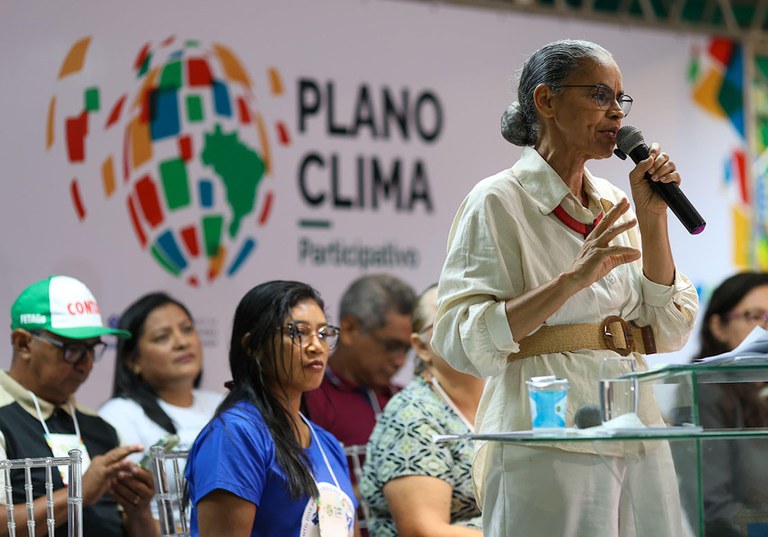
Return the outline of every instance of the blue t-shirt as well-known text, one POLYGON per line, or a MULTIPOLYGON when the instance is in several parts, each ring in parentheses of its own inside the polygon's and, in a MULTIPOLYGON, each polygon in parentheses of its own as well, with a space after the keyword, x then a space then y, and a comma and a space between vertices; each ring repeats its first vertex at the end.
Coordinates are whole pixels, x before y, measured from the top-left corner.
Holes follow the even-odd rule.
MULTIPOLYGON (((191 518, 191 532, 193 536, 199 535, 197 523, 197 502, 208 494, 218 489, 225 490, 256 505, 257 509, 251 537, 307 537, 319 535, 316 501, 307 496, 295 499, 289 495, 285 475, 277 462, 272 437, 259 411, 249 403, 239 402, 209 423, 196 439, 190 452, 186 470, 192 507, 191 518)), ((357 506, 343 449, 337 440, 329 433, 313 423, 314 430, 336 478, 341 488, 357 506)), ((313 435, 310 446, 305 451, 312 465, 314 476, 320 489, 334 482, 313 435)))

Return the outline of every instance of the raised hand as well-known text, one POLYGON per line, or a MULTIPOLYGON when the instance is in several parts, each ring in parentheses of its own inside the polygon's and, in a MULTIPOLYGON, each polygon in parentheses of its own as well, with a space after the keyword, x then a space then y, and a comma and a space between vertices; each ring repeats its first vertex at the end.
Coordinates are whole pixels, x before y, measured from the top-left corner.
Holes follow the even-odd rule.
POLYGON ((635 226, 638 222, 634 219, 621 223, 617 222, 621 216, 626 213, 630 206, 627 199, 623 199, 610 209, 587 237, 580 251, 569 272, 579 288, 585 288, 602 278, 616 267, 637 260, 642 256, 639 249, 625 246, 609 245, 614 238, 635 226))

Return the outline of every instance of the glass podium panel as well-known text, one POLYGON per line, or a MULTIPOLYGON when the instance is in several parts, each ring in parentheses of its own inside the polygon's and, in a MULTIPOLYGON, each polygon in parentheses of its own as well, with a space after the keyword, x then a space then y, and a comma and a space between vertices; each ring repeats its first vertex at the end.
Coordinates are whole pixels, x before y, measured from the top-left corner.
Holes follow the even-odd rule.
MULTIPOLYGON (((751 357, 748 363, 735 362, 715 365, 674 365, 628 375, 653 391, 657 400, 664 401, 666 427, 613 428, 605 425, 584 429, 566 428, 436 437, 434 441, 443 442, 463 438, 481 441, 512 443, 529 446, 587 442, 598 455, 604 452, 606 462, 618 452, 627 454, 622 462, 628 474, 632 472, 637 453, 668 445, 673 461, 680 497, 682 526, 686 537, 768 537, 768 428, 707 428, 701 426, 700 403, 712 386, 747 382, 768 383, 768 359, 757 360, 751 357)), ((643 501, 632 496, 631 486, 620 481, 620 475, 614 475, 622 486, 621 490, 632 498, 639 537, 655 537, 643 531, 643 501)))
POLYGON ((730 384, 750 382, 755 383, 768 383, 768 358, 759 360, 753 358, 743 362, 738 361, 725 364, 710 365, 698 364, 672 365, 632 374, 626 376, 636 378, 640 385, 651 385, 657 400, 665 411, 665 421, 672 425, 701 425, 700 406, 702 399, 702 394, 712 390, 710 385, 719 384, 730 384))
POLYGON ((676 474, 669 477, 677 480, 681 507, 679 514, 683 531, 682 537, 757 537, 768 536, 768 498, 765 493, 768 483, 761 483, 758 475, 756 487, 738 486, 723 475, 727 473, 720 471, 720 464, 741 466, 742 461, 733 459, 732 455, 741 452, 743 444, 751 444, 751 451, 762 452, 768 459, 768 429, 736 430, 704 430, 699 427, 679 427, 605 430, 601 427, 581 430, 576 429, 517 431, 508 433, 456 435, 436 437, 437 443, 465 438, 480 441, 515 443, 531 446, 542 444, 577 442, 588 442, 599 455, 605 450, 604 463, 609 467, 609 459, 614 456, 616 445, 621 445, 626 453, 621 466, 624 470, 621 475, 614 476, 633 505, 637 537, 656 537, 651 530, 642 530, 648 521, 644 519, 644 501, 642 497, 633 497, 631 483, 623 477, 632 474, 634 465, 643 466, 638 453, 660 448, 664 442, 669 446, 676 474), (642 441, 646 448, 638 447, 642 441))

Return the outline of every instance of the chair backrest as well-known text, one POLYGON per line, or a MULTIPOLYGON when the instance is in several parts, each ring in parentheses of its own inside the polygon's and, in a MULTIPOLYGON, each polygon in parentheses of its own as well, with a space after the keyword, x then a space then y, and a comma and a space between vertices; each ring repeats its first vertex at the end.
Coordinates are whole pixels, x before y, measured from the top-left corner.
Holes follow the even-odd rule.
POLYGON ((168 451, 161 446, 154 446, 150 449, 151 465, 155 490, 155 500, 157 504, 161 533, 161 537, 190 537, 188 505, 184 497, 185 483, 184 464, 189 455, 189 451, 168 451))
POLYGON ((83 533, 82 514, 82 455, 80 450, 75 449, 68 451, 68 457, 25 458, 21 459, 0 460, 0 471, 3 475, 4 481, 4 491, 9 537, 16 537, 16 524, 14 514, 12 472, 24 471, 25 504, 27 513, 27 536, 35 537, 34 502, 34 495, 32 477, 32 468, 45 468, 46 519, 47 535, 53 537, 55 532, 54 505, 53 495, 54 489, 53 472, 58 470, 58 466, 68 466, 68 497, 67 501, 68 517, 68 537, 82 537, 83 533))
POLYGON ((366 449, 367 445, 347 445, 343 447, 350 467, 352 481, 360 506, 358 510, 358 521, 361 531, 367 531, 368 507, 364 502, 360 496, 358 489, 359 484, 362 478, 362 467, 365 459, 366 449))

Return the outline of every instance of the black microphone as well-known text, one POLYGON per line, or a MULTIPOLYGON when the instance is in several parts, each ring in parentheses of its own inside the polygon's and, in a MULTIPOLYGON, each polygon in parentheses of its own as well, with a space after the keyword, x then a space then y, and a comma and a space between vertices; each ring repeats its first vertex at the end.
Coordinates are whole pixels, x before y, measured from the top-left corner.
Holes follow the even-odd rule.
MULTIPOLYGON (((654 189, 664 200, 668 206, 685 227, 690 234, 699 234, 706 227, 706 222, 675 183, 664 183, 651 181, 650 175, 646 172, 645 177, 651 184, 654 189)), ((617 142, 617 147, 614 153, 624 160, 628 154, 636 164, 650 156, 649 148, 645 145, 641 131, 633 126, 626 125, 620 128, 616 136, 617 142)))
POLYGON ((592 404, 588 404, 580 407, 575 414, 574 421, 576 428, 581 429, 585 429, 601 425, 602 421, 601 416, 601 411, 599 406, 592 404))

